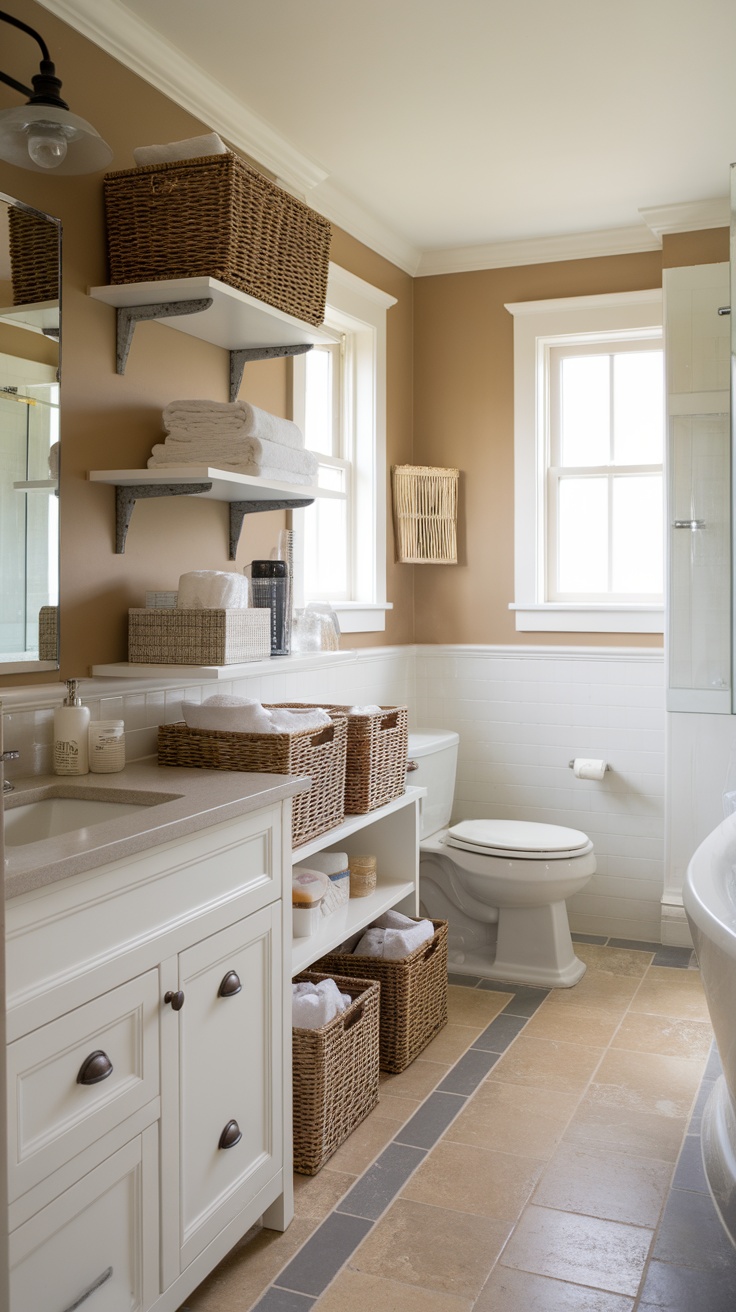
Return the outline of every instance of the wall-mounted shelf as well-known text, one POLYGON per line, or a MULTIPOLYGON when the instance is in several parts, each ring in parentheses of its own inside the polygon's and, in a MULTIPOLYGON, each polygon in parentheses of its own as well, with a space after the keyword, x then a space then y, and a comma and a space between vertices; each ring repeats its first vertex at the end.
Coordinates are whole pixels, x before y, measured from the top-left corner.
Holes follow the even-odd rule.
POLYGON ((228 502, 230 507, 229 536, 229 559, 234 560, 245 514, 263 511, 300 508, 310 505, 316 497, 335 497, 339 494, 320 488, 273 482, 212 467, 196 465, 183 465, 154 469, 89 471, 88 480, 115 486, 116 492, 116 555, 124 552, 128 528, 136 501, 145 498, 182 495, 197 495, 204 499, 228 502))
POLYGON ((13 489, 26 492, 56 493, 58 495, 58 479, 44 479, 42 480, 18 481, 13 482, 13 489))
POLYGON ((58 340, 60 323, 59 304, 58 299, 21 305, 5 307, 0 307, 0 322, 53 338, 58 340))
POLYGON ((88 290, 90 296, 117 309, 117 373, 124 374, 136 323, 143 321, 165 321, 173 328, 228 350, 230 354, 230 400, 236 400, 245 364, 252 361, 304 353, 315 344, 336 340, 330 333, 276 309, 213 278, 199 277, 93 287, 88 290))

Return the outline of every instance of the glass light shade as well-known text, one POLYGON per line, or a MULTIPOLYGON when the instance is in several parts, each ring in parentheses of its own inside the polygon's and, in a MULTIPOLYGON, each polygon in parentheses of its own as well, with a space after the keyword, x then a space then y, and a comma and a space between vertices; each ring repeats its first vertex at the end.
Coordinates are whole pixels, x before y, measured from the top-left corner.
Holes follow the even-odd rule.
POLYGON ((105 168, 112 158, 112 150, 87 121, 69 111, 50 105, 26 105, 0 111, 0 158, 19 167, 38 172, 52 172, 58 175, 70 175, 96 172, 105 168))

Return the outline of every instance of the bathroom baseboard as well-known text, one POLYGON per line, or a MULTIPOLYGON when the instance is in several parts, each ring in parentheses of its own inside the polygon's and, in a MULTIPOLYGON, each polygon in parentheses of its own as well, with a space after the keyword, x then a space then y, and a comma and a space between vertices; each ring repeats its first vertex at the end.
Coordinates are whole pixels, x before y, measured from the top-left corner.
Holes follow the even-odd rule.
POLYGON ((692 937, 684 909, 681 903, 662 903, 661 911, 661 941, 663 945, 672 946, 693 947, 692 937))

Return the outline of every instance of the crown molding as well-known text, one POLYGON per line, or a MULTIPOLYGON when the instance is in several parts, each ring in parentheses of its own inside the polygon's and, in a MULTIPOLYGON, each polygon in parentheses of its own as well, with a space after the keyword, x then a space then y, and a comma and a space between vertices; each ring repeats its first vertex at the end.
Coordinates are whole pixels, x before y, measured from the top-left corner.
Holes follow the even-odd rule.
POLYGON ((319 186, 309 200, 322 215, 411 276, 415 276, 423 256, 419 248, 402 238, 386 225, 366 211, 362 206, 333 184, 328 181, 319 186))
POLYGON ((643 224, 635 227, 600 230, 592 232, 506 242, 498 242, 472 247, 460 247, 426 252, 422 255, 416 276, 433 276, 439 274, 452 273, 608 256, 659 250, 661 244, 643 224))
POLYGON ((664 235, 720 227, 728 227, 730 223, 730 203, 727 195, 700 201, 678 203, 662 206, 641 208, 639 212, 643 220, 653 233, 660 238, 664 235))

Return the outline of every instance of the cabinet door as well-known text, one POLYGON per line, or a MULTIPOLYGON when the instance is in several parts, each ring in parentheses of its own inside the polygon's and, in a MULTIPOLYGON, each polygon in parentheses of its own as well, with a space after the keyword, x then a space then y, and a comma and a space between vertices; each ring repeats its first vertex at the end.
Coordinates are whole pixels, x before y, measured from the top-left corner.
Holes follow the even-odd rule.
POLYGON ((281 1099, 281 991, 280 903, 273 904, 179 954, 179 988, 184 992, 184 1003, 178 1014, 180 1090, 179 1122, 180 1218, 181 1270, 237 1215, 282 1166, 281 1099))

